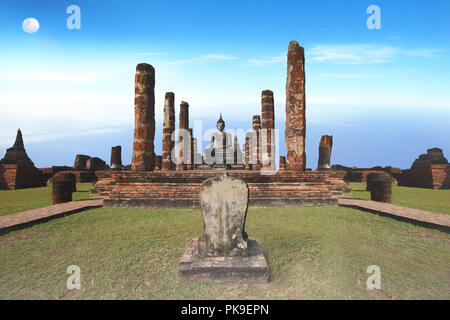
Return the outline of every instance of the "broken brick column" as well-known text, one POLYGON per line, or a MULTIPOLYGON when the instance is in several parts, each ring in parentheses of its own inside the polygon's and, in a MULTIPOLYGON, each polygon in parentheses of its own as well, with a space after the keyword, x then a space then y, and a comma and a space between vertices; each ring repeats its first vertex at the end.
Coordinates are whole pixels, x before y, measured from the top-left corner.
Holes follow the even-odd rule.
POLYGON ((371 196, 371 200, 376 201, 387 203, 392 203, 392 180, 390 176, 383 174, 378 174, 371 178, 370 186, 371 196))
POLYGON ((174 93, 170 92, 165 93, 164 112, 163 131, 162 154, 162 170, 173 170, 175 167, 175 159, 172 159, 171 155, 174 148, 175 143, 172 139, 172 135, 175 129, 175 116, 174 97, 174 93))
POLYGON ((154 93, 155 79, 155 69, 149 64, 142 63, 137 65, 136 69, 135 84, 135 125, 132 164, 132 170, 141 171, 152 171, 154 167, 155 156, 154 151, 155 115, 155 97, 154 93))
POLYGON ((51 203, 56 204, 68 202, 72 201, 72 194, 76 189, 76 179, 74 174, 65 172, 61 172, 57 174, 52 178, 52 199, 51 203))
POLYGON ((155 158, 155 169, 153 170, 161 170, 162 164, 162 156, 158 155, 155 158))
POLYGON ((253 128, 251 146, 251 159, 252 169, 255 170, 260 170, 261 168, 260 151, 260 135, 261 123, 260 116, 258 115, 254 115, 253 118, 253 128))
POLYGON ((305 81, 304 48, 300 46, 296 41, 291 41, 289 45, 287 57, 287 71, 286 94, 286 121, 285 138, 287 158, 286 170, 291 171, 304 171, 306 165, 305 142, 306 127, 305 106, 305 81))
POLYGON ((269 90, 262 91, 261 104, 262 108, 261 119, 261 160, 263 168, 268 168, 275 169, 275 162, 274 155, 275 157, 274 140, 274 103, 273 92, 269 90))
POLYGON ((189 104, 183 100, 180 105, 179 120, 179 130, 177 146, 177 155, 176 170, 185 170, 186 168, 187 159, 186 157, 188 154, 188 147, 189 143, 188 138, 189 134, 188 130, 189 122, 189 104))
POLYGON ((319 146, 318 170, 329 170, 330 168, 330 163, 332 146, 333 136, 325 135, 324 134, 321 138, 319 146))
POLYGON ((121 146, 114 146, 116 147, 112 147, 111 152, 110 166, 112 170, 120 170, 123 168, 121 154, 121 146))

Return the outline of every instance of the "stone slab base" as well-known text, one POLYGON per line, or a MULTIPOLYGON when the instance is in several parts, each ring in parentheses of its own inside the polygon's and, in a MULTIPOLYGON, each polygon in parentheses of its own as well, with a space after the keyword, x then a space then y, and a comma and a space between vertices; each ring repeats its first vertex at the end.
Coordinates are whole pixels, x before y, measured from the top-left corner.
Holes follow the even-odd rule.
POLYGON ((261 249, 255 240, 248 240, 248 247, 249 257, 201 257, 197 255, 198 237, 192 241, 192 242, 181 259, 178 271, 179 277, 179 281, 186 282, 221 283, 267 283, 269 278, 269 273, 267 263, 261 249))

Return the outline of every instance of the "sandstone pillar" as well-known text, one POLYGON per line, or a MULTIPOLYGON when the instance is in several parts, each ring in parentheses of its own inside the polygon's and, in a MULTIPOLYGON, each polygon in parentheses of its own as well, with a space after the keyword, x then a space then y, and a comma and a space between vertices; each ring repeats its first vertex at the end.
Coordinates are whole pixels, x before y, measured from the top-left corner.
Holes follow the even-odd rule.
POLYGON ((286 94, 286 121, 285 138, 287 157, 287 162, 286 169, 290 171, 304 171, 306 165, 305 142, 306 125, 305 108, 305 81, 304 48, 300 46, 296 41, 291 41, 289 45, 287 57, 287 71, 286 94))
POLYGON ((319 146, 318 170, 329 170, 330 168, 331 151, 332 149, 333 136, 325 135, 324 134, 321 138, 319 146))
POLYGON ((189 103, 182 101, 180 105, 179 122, 179 131, 177 147, 177 159, 176 170, 182 170, 186 169, 187 158, 189 142, 189 134, 188 130, 189 122, 189 103))
POLYGON ((275 157, 274 134, 274 103, 273 92, 270 90, 263 90, 262 93, 261 104, 262 108, 261 119, 261 127, 262 131, 261 138, 261 160, 263 168, 268 168, 275 169, 275 162, 274 155, 275 157))
POLYGON ((121 156, 121 146, 116 146, 111 148, 111 158, 110 163, 111 169, 116 170, 120 170, 123 168, 121 156))
POLYGON ((149 64, 142 63, 137 65, 136 69, 135 84, 135 125, 132 164, 132 170, 143 171, 154 169, 155 154, 154 153, 155 109, 154 111, 155 103, 154 89, 155 83, 155 69, 149 64))
POLYGON ((254 115, 253 118, 253 128, 251 146, 251 159, 252 169, 255 170, 260 170, 261 168, 260 151, 260 133, 261 125, 260 116, 258 115, 254 115))
POLYGON ((171 155, 174 148, 174 142, 172 139, 172 135, 175 129, 175 118, 174 97, 174 93, 170 92, 165 93, 164 112, 163 133, 162 156, 162 170, 171 170, 175 168, 175 159, 172 159, 171 155))

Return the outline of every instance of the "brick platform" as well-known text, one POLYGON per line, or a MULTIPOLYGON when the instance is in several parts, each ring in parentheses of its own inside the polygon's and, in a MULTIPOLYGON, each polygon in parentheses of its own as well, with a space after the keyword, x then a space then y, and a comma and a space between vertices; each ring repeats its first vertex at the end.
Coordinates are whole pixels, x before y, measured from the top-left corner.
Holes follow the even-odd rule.
MULTIPOLYGON (((158 171, 148 172, 126 171, 113 171, 97 172, 99 178, 91 192, 105 197, 104 207, 191 207, 195 208, 199 207, 199 191, 201 183, 207 179, 224 173, 224 171, 204 170, 187 170, 185 171, 158 171)), ((346 188, 346 184, 340 177, 331 175, 327 172, 315 172, 311 171, 305 172, 280 171, 273 175, 261 175, 259 171, 243 170, 230 170, 226 173, 232 176, 238 177, 246 181, 250 189, 249 204, 253 206, 309 206, 313 205, 324 206, 337 205, 337 201, 333 194, 339 194, 346 188)))

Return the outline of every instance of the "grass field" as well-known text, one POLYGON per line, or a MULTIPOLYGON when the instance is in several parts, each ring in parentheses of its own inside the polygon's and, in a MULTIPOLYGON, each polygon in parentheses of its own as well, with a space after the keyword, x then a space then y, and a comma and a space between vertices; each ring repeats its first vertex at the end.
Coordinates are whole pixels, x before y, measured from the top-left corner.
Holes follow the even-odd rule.
MULTIPOLYGON (((33 209, 48 206, 51 204, 51 195, 52 191, 51 184, 48 184, 47 187, 31 188, 15 190, 0 190, 0 216, 12 213, 33 209)), ((72 200, 78 200, 90 197, 89 196, 89 191, 92 187, 92 183, 77 183, 77 192, 73 193, 72 200)))
POLYGON ((450 299, 450 238, 448 234, 353 209, 340 207, 286 207, 282 208, 249 208, 246 228, 250 237, 259 242, 267 259, 271 275, 271 283, 262 285, 234 285, 177 283, 177 268, 180 259, 192 238, 200 236, 203 228, 200 209, 129 209, 103 208, 88 210, 0 236, 0 299, 253 299, 450 299), (66 285, 67 275, 66 270, 69 265, 78 265, 81 269, 81 290, 67 290, 66 285), (368 276, 366 270, 369 265, 378 265, 381 270, 381 290, 367 290, 366 283, 368 276))
MULTIPOLYGON (((393 204, 408 207, 443 213, 450 214, 450 189, 442 190, 436 190, 424 188, 400 187, 393 183, 392 190, 393 204)), ((353 192, 350 196, 370 200, 370 192, 366 191, 366 183, 356 183, 354 182, 349 184, 349 186, 353 192)))

